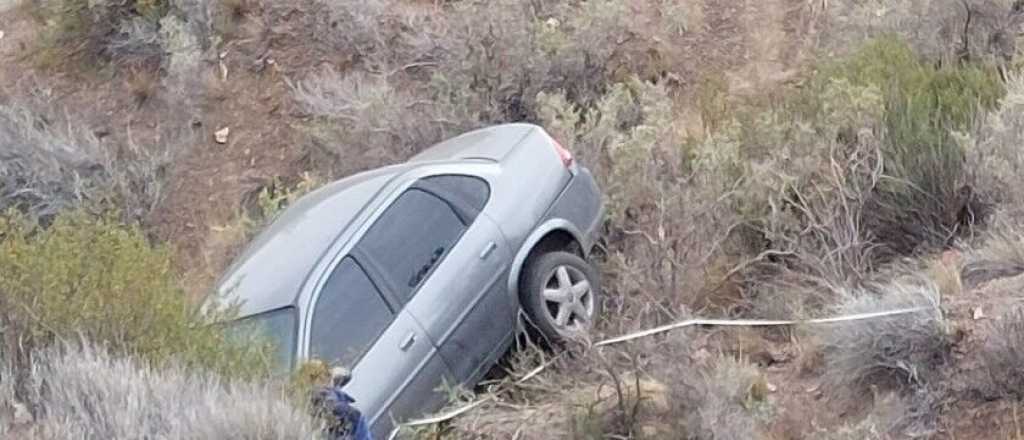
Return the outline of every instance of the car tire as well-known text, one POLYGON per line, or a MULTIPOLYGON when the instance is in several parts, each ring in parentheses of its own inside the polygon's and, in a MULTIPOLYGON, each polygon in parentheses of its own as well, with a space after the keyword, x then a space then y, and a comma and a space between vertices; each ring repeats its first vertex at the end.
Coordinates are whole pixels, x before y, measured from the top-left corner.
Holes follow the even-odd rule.
POLYGON ((550 343, 560 344, 587 334, 601 313, 602 305, 599 274, 595 267, 580 257, 572 253, 559 251, 542 254, 528 262, 520 290, 521 303, 534 328, 550 343))

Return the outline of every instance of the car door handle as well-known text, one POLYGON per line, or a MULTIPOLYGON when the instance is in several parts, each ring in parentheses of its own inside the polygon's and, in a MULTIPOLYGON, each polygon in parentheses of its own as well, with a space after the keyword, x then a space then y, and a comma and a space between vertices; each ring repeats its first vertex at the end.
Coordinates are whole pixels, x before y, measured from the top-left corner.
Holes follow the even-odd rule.
POLYGON ((480 255, 480 259, 485 259, 497 248, 497 244, 493 241, 486 244, 480 255))
POLYGON ((409 349, 413 345, 415 341, 415 333, 410 332, 400 344, 399 347, 401 351, 405 351, 409 349))

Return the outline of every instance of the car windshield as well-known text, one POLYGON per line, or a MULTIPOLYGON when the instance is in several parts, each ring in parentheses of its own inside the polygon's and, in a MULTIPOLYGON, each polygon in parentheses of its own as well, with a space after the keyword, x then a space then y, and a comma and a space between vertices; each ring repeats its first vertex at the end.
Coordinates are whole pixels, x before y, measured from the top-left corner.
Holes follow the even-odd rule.
POLYGON ((246 317, 231 322, 227 327, 229 336, 243 344, 260 343, 268 343, 272 345, 273 365, 274 373, 285 373, 292 367, 295 353, 296 327, 296 313, 294 307, 286 307, 272 311, 246 317))

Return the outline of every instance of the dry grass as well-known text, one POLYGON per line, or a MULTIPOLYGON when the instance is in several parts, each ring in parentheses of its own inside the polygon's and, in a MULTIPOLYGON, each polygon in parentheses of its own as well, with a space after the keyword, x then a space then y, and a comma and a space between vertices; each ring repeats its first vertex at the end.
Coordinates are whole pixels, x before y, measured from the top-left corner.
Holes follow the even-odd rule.
POLYGON ((952 62, 961 59, 991 59, 1008 60, 1016 54, 1016 43, 1013 36, 1022 19, 1020 8, 1015 6, 1013 0, 914 0, 896 3, 878 1, 846 1, 830 2, 825 12, 830 31, 824 38, 824 46, 829 49, 841 51, 850 49, 849 41, 857 41, 880 34, 893 33, 911 43, 917 52, 929 58, 952 62))
POLYGON ((130 127, 125 145, 113 145, 105 142, 53 103, 46 90, 38 90, 37 99, 0 104, 0 209, 14 208, 41 218, 51 217, 64 209, 85 203, 118 209, 129 221, 143 221, 163 197, 166 169, 179 147, 192 139, 187 129, 167 133, 171 140, 161 139, 153 144, 140 146, 132 136, 130 127))
POLYGON ((399 87, 389 82, 387 77, 362 73, 343 74, 330 69, 312 74, 294 86, 295 98, 313 118, 308 127, 320 152, 334 163, 330 170, 341 175, 407 158, 418 151, 469 127, 466 122, 473 119, 457 113, 458 109, 428 99, 414 90, 399 87))
POLYGON ((835 324, 822 328, 822 339, 825 358, 825 378, 835 396, 858 395, 873 387, 898 390, 925 386, 948 360, 950 347, 947 325, 940 309, 940 300, 936 286, 928 280, 910 278, 876 286, 870 290, 847 292, 846 300, 834 309, 837 316, 918 307, 926 307, 920 312, 876 319, 835 324))
POLYGON ((1005 220, 1012 221, 1020 219, 1022 200, 1021 192, 1017 190, 1023 183, 1020 170, 1024 167, 1024 155, 1017 146, 1021 143, 1024 130, 1024 77, 1014 75, 1008 80, 1006 96, 1002 100, 999 108, 984 117, 975 132, 961 138, 967 152, 967 159, 978 183, 977 190, 990 202, 998 205, 1005 220))
POLYGON ((257 384, 225 380, 218 376, 175 366, 155 369, 136 359, 112 357, 101 349, 87 344, 81 347, 71 345, 35 352, 33 369, 24 373, 22 382, 14 384, 15 373, 5 361, 0 372, 0 437, 29 439, 100 438, 115 439, 142 438, 175 438, 208 439, 239 438, 309 439, 317 434, 317 428, 302 410, 291 405, 281 390, 270 384, 257 384), (18 420, 13 416, 16 404, 32 415, 18 420))
POLYGON ((768 391, 764 376, 752 364, 730 357, 717 357, 707 368, 688 371, 677 371, 672 373, 674 377, 682 377, 681 381, 670 382, 675 409, 673 414, 679 417, 681 431, 686 433, 687 438, 706 440, 728 439, 733 440, 759 438, 758 417, 769 414, 768 391))
POLYGON ((1024 399, 1024 374, 1019 367, 1024 361, 1024 309, 1019 308, 1006 313, 998 320, 991 327, 987 344, 983 349, 981 358, 986 375, 983 386, 983 392, 988 396, 1005 398, 1024 399))
MULTIPOLYGON (((770 420, 771 412, 765 378, 752 364, 726 356, 715 356, 703 363, 692 362, 684 345, 677 342, 658 342, 641 341, 635 349, 604 349, 577 353, 574 357, 555 360, 550 368, 529 382, 513 386, 510 381, 496 389, 495 399, 455 420, 448 433, 457 438, 523 438, 528 439, 551 438, 593 439, 614 438, 652 439, 669 438, 714 439, 741 439, 758 438, 760 420, 770 420)), ((430 432, 420 432, 418 438, 430 438, 430 432)), ((533 369, 524 365, 518 372, 533 369)))

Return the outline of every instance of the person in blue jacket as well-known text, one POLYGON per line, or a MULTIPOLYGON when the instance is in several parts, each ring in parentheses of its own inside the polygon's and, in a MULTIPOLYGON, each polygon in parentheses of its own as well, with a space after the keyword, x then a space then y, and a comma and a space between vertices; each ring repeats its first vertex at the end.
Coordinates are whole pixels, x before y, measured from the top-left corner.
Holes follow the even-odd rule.
POLYGON ((351 380, 350 372, 342 368, 333 368, 331 372, 331 379, 330 384, 317 387, 314 391, 312 402, 314 406, 321 413, 321 417, 329 421, 327 428, 327 433, 332 440, 372 440, 365 416, 352 404, 356 401, 341 388, 351 380))

